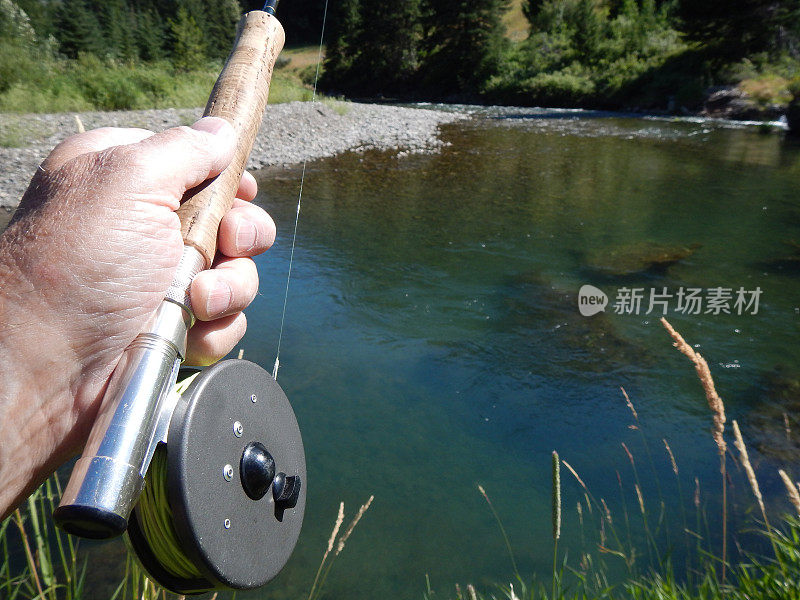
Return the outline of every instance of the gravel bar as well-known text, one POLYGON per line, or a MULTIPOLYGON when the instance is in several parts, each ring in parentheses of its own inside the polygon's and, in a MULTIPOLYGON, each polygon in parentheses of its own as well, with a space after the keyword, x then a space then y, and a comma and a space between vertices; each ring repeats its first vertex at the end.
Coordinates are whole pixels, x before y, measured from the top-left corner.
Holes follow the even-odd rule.
MULTIPOLYGON (((397 149, 406 152, 432 152, 444 144, 439 137, 439 125, 466 118, 467 114, 415 108, 344 102, 295 102, 268 106, 247 167, 252 170, 275 165, 290 165, 347 151, 358 151, 370 149, 389 150, 397 149)), ((55 145, 79 129, 75 113, 22 115, 0 114, 0 158, 4 165, 0 178, 0 208, 10 211, 16 207, 37 166, 55 145)), ((86 130, 102 127, 138 127, 158 131, 174 126, 191 124, 201 116, 202 108, 77 113, 86 130)))

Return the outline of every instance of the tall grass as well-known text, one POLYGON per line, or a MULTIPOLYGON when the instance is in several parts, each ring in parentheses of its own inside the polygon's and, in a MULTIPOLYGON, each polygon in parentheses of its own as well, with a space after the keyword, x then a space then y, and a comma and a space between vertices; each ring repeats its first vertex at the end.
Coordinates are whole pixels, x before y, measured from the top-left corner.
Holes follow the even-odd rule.
MULTIPOLYGON (((744 475, 759 510, 745 527, 757 536, 752 540, 771 550, 758 553, 744 549, 737 543, 738 559, 730 563, 728 548, 728 517, 727 488, 731 473, 726 469, 726 420, 724 403, 717 392, 708 364, 667 322, 662 319, 675 347, 692 361, 711 412, 711 430, 722 477, 720 528, 721 547, 712 548, 712 537, 697 477, 692 500, 696 513, 695 527, 690 530, 684 509, 678 462, 668 441, 662 440, 670 466, 678 482, 683 540, 687 549, 685 567, 677 570, 672 560, 671 546, 667 543, 663 553, 659 551, 659 528, 649 528, 647 498, 638 476, 635 457, 626 444, 622 445, 634 474, 634 489, 646 545, 651 557, 645 565, 638 564, 640 553, 631 540, 629 513, 623 497, 622 507, 627 535, 621 534, 606 501, 595 497, 579 474, 566 460, 553 453, 553 522, 554 556, 551 584, 546 586, 544 577, 521 578, 514 562, 514 583, 497 585, 494 590, 480 591, 469 585, 470 600, 655 600, 800 600, 800 486, 781 468, 778 473, 786 488, 787 500, 797 513, 770 519, 763 498, 757 474, 751 462, 744 438, 737 422, 732 422, 734 443, 744 475), (577 504, 581 533, 581 546, 585 545, 584 516, 600 515, 593 550, 580 553, 578 561, 568 562, 566 552, 560 565, 556 559, 561 527, 561 493, 560 464, 573 476, 583 500, 577 504), (602 556, 616 557, 624 561, 628 575, 622 583, 609 584, 608 570, 602 556), (695 545, 693 555, 687 550, 695 545)), ((643 430, 637 411, 624 389, 623 396, 635 422, 634 429, 643 430)), ((500 517, 491 507, 512 556, 513 551, 500 517)), ((457 585, 454 596, 459 600, 467 598, 457 585)), ((423 597, 430 600, 434 594, 429 584, 423 597)), ((491 506, 491 502, 484 490, 479 489, 491 506)), ((621 493, 623 480, 617 473, 621 493)), ((664 500, 658 502, 664 515, 664 500)))
POLYGON ((324 585, 336 559, 344 549, 347 541, 374 500, 374 496, 371 495, 367 502, 361 506, 344 532, 337 540, 338 534, 344 519, 344 502, 340 503, 339 512, 325 551, 308 594, 307 600, 317 600, 321 598, 324 585))
POLYGON ((72 537, 53 527, 50 517, 61 495, 59 479, 55 475, 28 498, 25 511, 18 509, 0 525, 0 596, 9 600, 55 600, 60 599, 77 600, 83 597, 83 587, 87 564, 78 560, 78 544, 72 537), (12 550, 14 541, 23 552, 25 560, 20 568, 14 564, 19 559, 12 550))

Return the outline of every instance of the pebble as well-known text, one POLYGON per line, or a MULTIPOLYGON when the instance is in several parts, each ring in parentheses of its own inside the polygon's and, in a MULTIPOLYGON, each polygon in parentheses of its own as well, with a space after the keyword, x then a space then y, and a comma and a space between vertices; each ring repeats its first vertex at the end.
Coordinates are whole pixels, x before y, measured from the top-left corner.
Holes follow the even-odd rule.
MULTIPOLYGON (((466 113, 450 112, 418 108, 344 102, 293 102, 268 105, 247 168, 251 170, 278 165, 287 166, 348 151, 381 150, 398 150, 401 156, 414 152, 433 152, 445 145, 438 136, 441 125, 469 117, 466 113)), ((4 166, 0 187, 0 209, 11 210, 16 207, 38 165, 58 142, 77 132, 75 113, 21 115, 0 113, 0 160, 4 166)), ((159 131, 174 126, 191 124, 201 116, 202 108, 190 109, 162 109, 131 111, 77 113, 86 130, 102 127, 136 127, 159 131)))

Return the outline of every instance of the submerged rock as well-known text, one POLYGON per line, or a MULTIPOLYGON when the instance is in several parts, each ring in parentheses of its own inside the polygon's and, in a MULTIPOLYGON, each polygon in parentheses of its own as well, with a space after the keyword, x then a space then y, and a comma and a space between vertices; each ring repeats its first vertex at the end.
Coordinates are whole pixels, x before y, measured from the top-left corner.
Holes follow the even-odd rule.
POLYGON ((516 338, 503 362, 518 369, 531 368, 519 362, 540 354, 542 346, 549 349, 548 363, 535 365, 537 370, 554 368, 561 372, 606 373, 631 364, 641 365, 647 363, 650 355, 643 345, 624 337, 618 330, 612 319, 604 312, 585 318, 579 313, 577 290, 569 290, 555 285, 536 270, 512 276, 498 292, 503 318, 497 325, 501 331, 514 331, 516 338))
POLYGON ((775 273, 793 275, 800 274, 800 244, 793 240, 786 240, 785 244, 789 247, 790 253, 760 263, 756 266, 764 270, 775 273))
POLYGON ((660 244, 653 242, 640 242, 638 243, 595 250, 588 252, 586 256, 586 268, 606 276, 626 276, 650 273, 663 273, 672 265, 694 254, 701 244, 679 245, 660 244))
POLYGON ((756 447, 761 454, 787 462, 795 462, 800 460, 800 391, 800 372, 790 370, 784 367, 778 367, 762 377, 758 389, 759 403, 748 419, 748 429, 756 447))

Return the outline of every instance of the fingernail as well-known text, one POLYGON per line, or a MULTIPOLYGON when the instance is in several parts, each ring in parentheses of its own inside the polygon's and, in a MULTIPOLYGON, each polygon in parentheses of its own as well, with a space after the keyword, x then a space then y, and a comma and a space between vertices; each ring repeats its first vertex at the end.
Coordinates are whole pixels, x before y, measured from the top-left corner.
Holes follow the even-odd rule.
POLYGON ((230 308, 233 296, 231 287, 226 281, 219 280, 210 292, 207 300, 206 309, 208 316, 213 317, 222 314, 230 308))
POLYGON ((251 250, 255 247, 257 241, 258 233, 256 226, 249 220, 243 218, 240 219, 236 229, 235 240, 236 246, 239 252, 247 252, 251 250))
POLYGON ((216 135, 220 134, 224 129, 231 130, 232 126, 225 119, 218 117, 203 117, 192 125, 193 129, 216 135))

